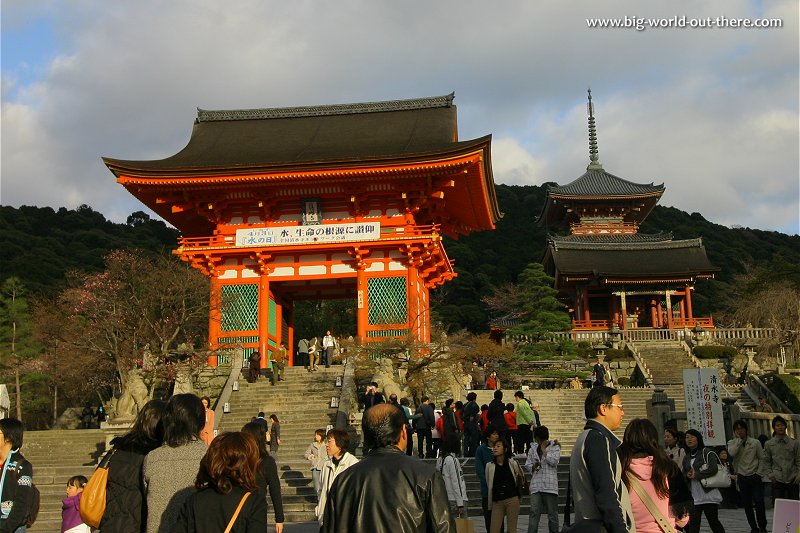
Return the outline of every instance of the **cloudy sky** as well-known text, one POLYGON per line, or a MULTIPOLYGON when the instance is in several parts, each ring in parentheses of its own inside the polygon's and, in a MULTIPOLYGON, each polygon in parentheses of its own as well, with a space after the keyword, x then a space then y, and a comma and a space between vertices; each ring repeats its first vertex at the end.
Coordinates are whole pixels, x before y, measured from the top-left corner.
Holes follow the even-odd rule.
POLYGON ((76 206, 86 203, 117 222, 143 207, 119 185, 101 162, 101 155, 123 159, 158 159, 174 154, 187 143, 197 109, 254 108, 373 101, 456 93, 461 140, 492 134, 494 175, 497 183, 515 184, 568 183, 583 173, 587 163, 586 88, 591 85, 596 109, 601 162, 606 170, 630 181, 664 183, 667 189, 661 204, 700 213, 715 223, 799 233, 798 0, 686 0, 520 1, 425 0, 225 0, 2 0, 2 198, 2 205, 76 206), (769 28, 655 28, 589 28, 588 18, 626 19, 631 26, 634 19, 676 18, 687 26, 716 25, 735 19, 780 19, 769 28))

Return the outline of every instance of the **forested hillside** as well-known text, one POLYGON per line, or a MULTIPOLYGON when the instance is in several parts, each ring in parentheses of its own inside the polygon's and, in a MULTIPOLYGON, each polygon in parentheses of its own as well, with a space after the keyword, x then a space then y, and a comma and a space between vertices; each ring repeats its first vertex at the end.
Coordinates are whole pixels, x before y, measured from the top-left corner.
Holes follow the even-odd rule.
POLYGON ((0 231, 2 235, 2 253, 0 257, 0 282, 10 277, 20 278, 29 294, 51 294, 62 287, 65 274, 70 271, 96 272, 103 270, 103 258, 109 251, 117 249, 142 249, 156 254, 176 247, 178 231, 140 211, 129 216, 126 224, 113 223, 90 207, 84 205, 74 210, 24 206, 17 208, 0 206, 0 231))
MULTIPOLYGON (((114 249, 144 249, 154 254, 175 248, 179 232, 141 212, 132 213, 125 224, 113 223, 86 205, 75 210, 29 207, 0 207, 0 225, 3 252, 0 256, 0 282, 13 275, 21 279, 30 294, 52 293, 62 287, 65 273, 71 270, 100 271, 104 255, 114 249)), ((480 298, 502 283, 516 280, 526 265, 542 258, 546 244, 547 230, 536 226, 535 221, 541 211, 546 193, 546 186, 518 186, 496 185, 497 195, 503 216, 494 231, 481 232, 455 240, 447 239, 446 251, 455 262, 458 278, 433 292, 432 299, 436 318, 450 328, 467 328, 476 332, 486 331, 488 318, 486 309, 480 298)), ((800 287, 800 237, 746 228, 730 228, 709 222, 697 213, 688 214, 675 208, 657 206, 645 221, 642 232, 671 231, 676 239, 702 237, 711 261, 722 269, 716 280, 699 284, 695 300, 696 313, 718 315, 731 306, 731 299, 736 297, 737 276, 757 270, 763 279, 786 279, 800 287)))

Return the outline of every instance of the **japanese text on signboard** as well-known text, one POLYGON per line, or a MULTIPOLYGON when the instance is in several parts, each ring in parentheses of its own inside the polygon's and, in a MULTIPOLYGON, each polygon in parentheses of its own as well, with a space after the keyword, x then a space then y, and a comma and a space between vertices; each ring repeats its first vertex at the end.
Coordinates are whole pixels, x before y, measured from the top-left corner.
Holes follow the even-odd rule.
POLYGON ((272 246, 297 244, 376 240, 380 238, 380 222, 365 222, 363 223, 329 224, 310 226, 281 226, 273 227, 240 229, 236 231, 236 246, 272 246))
POLYGON ((683 373, 686 410, 688 427, 699 431, 702 435, 705 445, 724 445, 726 441, 723 422, 722 399, 723 392, 717 369, 713 368, 704 368, 700 369, 684 369, 683 373))

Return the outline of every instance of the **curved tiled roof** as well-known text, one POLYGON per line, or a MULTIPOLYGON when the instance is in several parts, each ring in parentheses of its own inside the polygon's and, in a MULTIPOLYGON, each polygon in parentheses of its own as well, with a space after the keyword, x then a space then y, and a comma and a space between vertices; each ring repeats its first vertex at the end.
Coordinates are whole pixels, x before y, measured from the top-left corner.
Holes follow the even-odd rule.
POLYGON ((597 170, 590 169, 577 179, 564 186, 552 186, 548 188, 548 196, 558 195, 563 196, 596 197, 619 197, 661 195, 665 189, 663 185, 641 184, 622 179, 601 169, 597 170))
POLYGON ((618 277, 636 279, 651 279, 655 277, 710 275, 720 270, 709 261, 701 238, 675 241, 613 243, 583 242, 550 242, 543 263, 551 263, 559 275, 582 274, 598 277, 618 277))
POLYGON ((457 149, 475 142, 458 142, 456 106, 452 104, 453 95, 395 101, 274 109, 215 111, 199 110, 188 144, 178 153, 160 160, 137 161, 102 158, 115 174, 150 176, 190 174, 197 175, 218 169, 237 172, 260 172, 264 168, 278 166, 316 165, 322 163, 358 163, 375 159, 412 157, 457 149))

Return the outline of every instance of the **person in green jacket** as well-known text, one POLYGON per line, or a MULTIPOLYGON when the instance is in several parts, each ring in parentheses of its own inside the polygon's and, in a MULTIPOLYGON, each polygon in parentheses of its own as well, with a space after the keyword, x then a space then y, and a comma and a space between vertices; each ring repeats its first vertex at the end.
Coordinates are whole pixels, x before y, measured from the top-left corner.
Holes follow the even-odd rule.
POLYGON ((529 402, 524 396, 523 391, 516 391, 514 397, 516 404, 515 410, 516 414, 516 420, 518 428, 517 431, 520 443, 524 449, 513 450, 518 454, 527 454, 530 449, 532 441, 532 431, 535 426, 535 417, 529 402))

